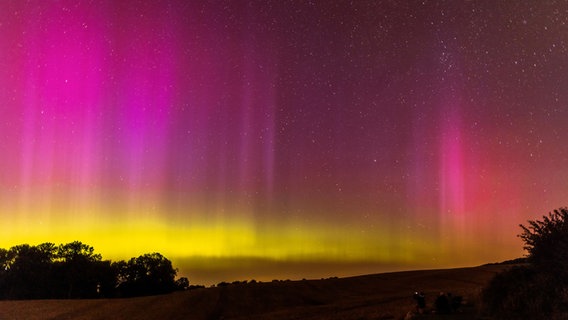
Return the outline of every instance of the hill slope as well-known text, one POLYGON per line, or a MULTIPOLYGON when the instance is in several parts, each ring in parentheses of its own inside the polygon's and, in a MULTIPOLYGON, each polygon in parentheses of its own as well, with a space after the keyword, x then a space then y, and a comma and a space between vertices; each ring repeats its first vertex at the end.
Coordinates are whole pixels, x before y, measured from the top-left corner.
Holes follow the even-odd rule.
POLYGON ((206 320, 213 319, 397 319, 413 308, 412 293, 418 290, 426 293, 427 305, 431 306, 437 294, 442 291, 464 296, 466 300, 473 299, 492 276, 507 267, 498 265, 468 268, 398 272, 336 279, 293 281, 282 281, 267 283, 239 284, 182 292, 166 295, 126 299, 5 301, 0 301, 0 319, 202 319, 206 320))

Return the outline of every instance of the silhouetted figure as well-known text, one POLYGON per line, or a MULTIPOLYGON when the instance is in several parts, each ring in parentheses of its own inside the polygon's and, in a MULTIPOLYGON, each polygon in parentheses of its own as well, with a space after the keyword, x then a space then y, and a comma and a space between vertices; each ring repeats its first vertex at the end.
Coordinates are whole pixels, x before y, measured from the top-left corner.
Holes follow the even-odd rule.
POLYGON ((450 306, 450 302, 447 295, 443 292, 442 291, 435 301, 435 309, 437 314, 449 314, 451 311, 450 306))
POLYGON ((416 309, 419 314, 423 314, 425 310, 426 306, 425 296, 423 292, 415 292, 415 295, 414 293, 413 298, 416 302, 416 309))

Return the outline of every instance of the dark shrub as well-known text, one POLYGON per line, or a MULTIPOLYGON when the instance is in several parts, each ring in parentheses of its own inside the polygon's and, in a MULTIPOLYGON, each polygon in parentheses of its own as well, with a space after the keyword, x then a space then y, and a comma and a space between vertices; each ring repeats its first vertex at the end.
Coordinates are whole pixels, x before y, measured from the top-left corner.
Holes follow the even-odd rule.
POLYGON ((560 208, 546 215, 540 220, 528 220, 528 226, 520 225, 523 231, 519 236, 525 243, 524 247, 528 254, 528 265, 514 267, 496 276, 482 292, 483 311, 497 319, 568 319, 568 208, 560 208))

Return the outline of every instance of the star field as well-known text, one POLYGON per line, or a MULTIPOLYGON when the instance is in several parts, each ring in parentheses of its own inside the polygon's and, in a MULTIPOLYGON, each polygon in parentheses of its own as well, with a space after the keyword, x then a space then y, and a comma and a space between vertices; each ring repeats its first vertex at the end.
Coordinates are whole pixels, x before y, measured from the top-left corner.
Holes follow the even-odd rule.
POLYGON ((568 119, 568 2, 564 1, 313 1, 4 1, 0 2, 0 182, 0 246, 81 240, 94 246, 105 258, 122 259, 155 250, 171 258, 185 276, 207 282, 244 277, 271 278, 341 275, 388 270, 469 265, 520 257, 523 253, 517 225, 565 204, 568 187, 568 133, 563 129, 568 119))

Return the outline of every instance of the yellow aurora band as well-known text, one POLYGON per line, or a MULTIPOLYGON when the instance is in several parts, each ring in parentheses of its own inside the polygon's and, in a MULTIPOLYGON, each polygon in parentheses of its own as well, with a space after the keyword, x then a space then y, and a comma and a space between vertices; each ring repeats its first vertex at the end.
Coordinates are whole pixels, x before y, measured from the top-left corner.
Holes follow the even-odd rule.
POLYGON ((121 259, 151 251, 157 251, 172 257, 258 257, 281 260, 292 259, 317 259, 403 261, 412 261, 418 245, 414 243, 412 247, 393 250, 391 240, 380 234, 389 234, 384 230, 365 230, 355 226, 312 225, 304 223, 291 221, 276 222, 260 226, 251 218, 239 213, 211 218, 200 216, 198 212, 184 212, 183 221, 175 218, 162 218, 173 214, 112 211, 98 212, 92 209, 65 211, 59 206, 52 204, 51 210, 33 209, 34 214, 3 212, 4 219, 0 231, 3 235, 1 245, 5 247, 21 243, 37 244, 43 242, 53 242, 58 243, 79 240, 92 245, 106 258, 121 259))
MULTIPOLYGON (((154 209, 161 207, 151 199, 145 202, 138 199, 135 204, 108 203, 104 206, 88 206, 78 203, 74 206, 62 196, 50 196, 41 201, 27 202, 11 207, 4 202, 1 212, 3 219, 0 231, 3 236, 0 245, 6 248, 20 243, 38 244, 44 242, 64 243, 78 240, 91 245, 106 259, 119 260, 150 252, 160 252, 172 260, 183 274, 191 277, 192 265, 186 261, 196 258, 207 268, 208 258, 212 264, 224 259, 261 259, 286 262, 309 262, 322 261, 346 263, 382 263, 401 266, 434 266, 464 264, 478 261, 484 254, 478 243, 464 241, 453 245, 432 237, 426 233, 413 232, 393 234, 393 229, 399 230, 403 228, 385 223, 382 228, 377 220, 370 226, 346 222, 342 224, 318 221, 310 224, 303 221, 274 221, 260 225, 245 209, 229 214, 225 211, 202 213, 205 209, 184 210, 176 214, 174 207, 167 213, 154 209), (466 256, 459 256, 464 248, 468 248, 466 256), (475 259, 467 258, 471 253, 475 259)), ((255 271, 251 269, 251 278, 255 271)))

